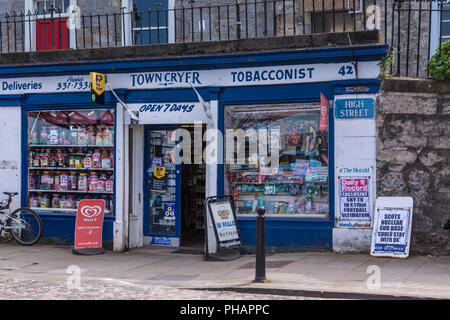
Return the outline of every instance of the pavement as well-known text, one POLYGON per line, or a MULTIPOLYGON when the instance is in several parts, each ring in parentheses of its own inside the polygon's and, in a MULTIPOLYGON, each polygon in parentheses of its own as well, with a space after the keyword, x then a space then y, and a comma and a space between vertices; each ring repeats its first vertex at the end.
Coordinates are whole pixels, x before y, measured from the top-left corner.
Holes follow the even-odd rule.
MULTIPOLYGON (((266 256, 266 283, 255 283, 255 255, 241 255, 239 259, 228 261, 204 261, 203 255, 181 253, 177 248, 157 247, 136 248, 120 253, 108 251, 101 255, 87 256, 73 254, 70 246, 36 245, 28 247, 1 243, 0 248, 0 298, 9 299, 8 288, 16 281, 25 281, 32 287, 45 285, 47 295, 53 282, 61 286, 77 285, 82 288, 91 284, 106 283, 110 286, 114 284, 128 288, 134 287, 142 291, 141 298, 159 299, 158 294, 146 295, 142 288, 163 287, 169 290, 181 290, 188 289, 192 292, 200 292, 197 298, 218 299, 225 297, 214 293, 233 292, 237 294, 253 294, 261 296, 267 295, 290 298, 301 297, 339 299, 450 299, 450 257, 411 256, 405 259, 373 257, 367 254, 323 252, 276 253, 266 256)), ((77 296, 73 291, 70 297, 77 296)), ((104 290, 110 292, 107 285, 104 290)))

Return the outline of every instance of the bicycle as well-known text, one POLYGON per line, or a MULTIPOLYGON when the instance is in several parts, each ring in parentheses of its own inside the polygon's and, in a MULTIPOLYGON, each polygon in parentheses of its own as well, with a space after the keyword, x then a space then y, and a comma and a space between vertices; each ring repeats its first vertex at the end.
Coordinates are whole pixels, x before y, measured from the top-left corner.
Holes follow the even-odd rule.
POLYGON ((21 245, 30 246, 36 243, 41 238, 43 227, 42 220, 36 212, 28 208, 18 208, 11 213, 10 205, 14 196, 18 195, 18 192, 2 192, 9 197, 1 201, 0 202, 0 235, 4 229, 10 232, 13 238, 21 245))

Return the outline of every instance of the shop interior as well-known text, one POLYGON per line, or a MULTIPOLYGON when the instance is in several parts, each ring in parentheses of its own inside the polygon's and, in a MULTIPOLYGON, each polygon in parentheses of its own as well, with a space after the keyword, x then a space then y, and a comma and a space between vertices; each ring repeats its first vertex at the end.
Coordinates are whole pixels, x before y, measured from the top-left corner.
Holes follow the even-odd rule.
POLYGON ((176 234, 176 224, 180 223, 180 246, 186 248, 193 249, 203 252, 204 242, 204 214, 203 204, 205 199, 206 177, 206 167, 202 160, 203 152, 205 145, 202 141, 199 145, 199 149, 195 147, 194 135, 198 134, 198 139, 202 139, 205 130, 205 126, 195 127, 191 125, 182 125, 170 130, 150 130, 150 155, 151 167, 149 168, 150 180, 149 184, 150 188, 150 233, 163 234, 176 234), (176 163, 180 164, 179 180, 181 185, 177 186, 176 163), (177 202, 180 204, 180 221, 176 221, 177 202))

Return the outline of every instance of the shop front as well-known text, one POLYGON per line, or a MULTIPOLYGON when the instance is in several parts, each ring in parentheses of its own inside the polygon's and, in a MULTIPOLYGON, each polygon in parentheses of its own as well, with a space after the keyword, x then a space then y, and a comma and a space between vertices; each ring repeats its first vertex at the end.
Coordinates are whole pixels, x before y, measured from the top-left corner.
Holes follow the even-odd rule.
MULTIPOLYGON (((31 206, 44 218, 44 238, 67 243, 73 242, 74 225, 77 202, 82 199, 104 199, 106 204, 103 239, 107 243, 112 243, 115 250, 146 245, 205 248, 205 228, 212 228, 202 206, 208 196, 231 195, 234 201, 244 251, 253 251, 256 237, 256 206, 263 205, 266 211, 267 246, 276 250, 302 250, 306 248, 333 248, 333 233, 338 229, 340 236, 346 232, 337 222, 342 217, 336 214, 339 193, 336 186, 343 153, 354 154, 355 145, 342 144, 349 139, 343 128, 353 127, 353 122, 336 122, 334 103, 336 96, 373 99, 379 91, 378 62, 386 50, 384 46, 375 46, 254 53, 214 56, 99 62, 95 64, 77 63, 55 66, 34 66, 15 75, 3 75, 0 113, 15 112, 11 120, 20 126, 20 132, 1 131, 9 140, 19 140, 21 147, 10 156, 19 164, 11 185, 20 185, 21 205, 31 206), (139 119, 134 121, 110 91, 105 92, 105 105, 90 104, 89 73, 92 71, 105 73, 109 84, 139 119), (49 70, 58 70, 58 76, 43 76, 49 70)), ((347 163, 352 166, 370 166, 376 159, 370 154, 364 163, 347 163)), ((365 137, 365 127, 358 124, 358 136, 365 137)), ((1 179, 1 189, 8 190, 8 182, 1 179)))

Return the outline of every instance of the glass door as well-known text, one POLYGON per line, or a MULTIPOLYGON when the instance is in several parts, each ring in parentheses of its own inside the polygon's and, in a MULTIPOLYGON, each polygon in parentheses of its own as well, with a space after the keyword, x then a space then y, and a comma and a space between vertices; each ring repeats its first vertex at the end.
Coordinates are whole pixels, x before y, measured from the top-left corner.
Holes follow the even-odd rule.
POLYGON ((180 167, 177 163, 175 158, 177 145, 175 139, 175 128, 154 129, 156 127, 147 127, 145 133, 146 144, 145 149, 145 161, 144 198, 144 236, 148 236, 152 237, 151 244, 178 245, 171 238, 180 238, 180 191, 181 187, 180 180, 180 167))

